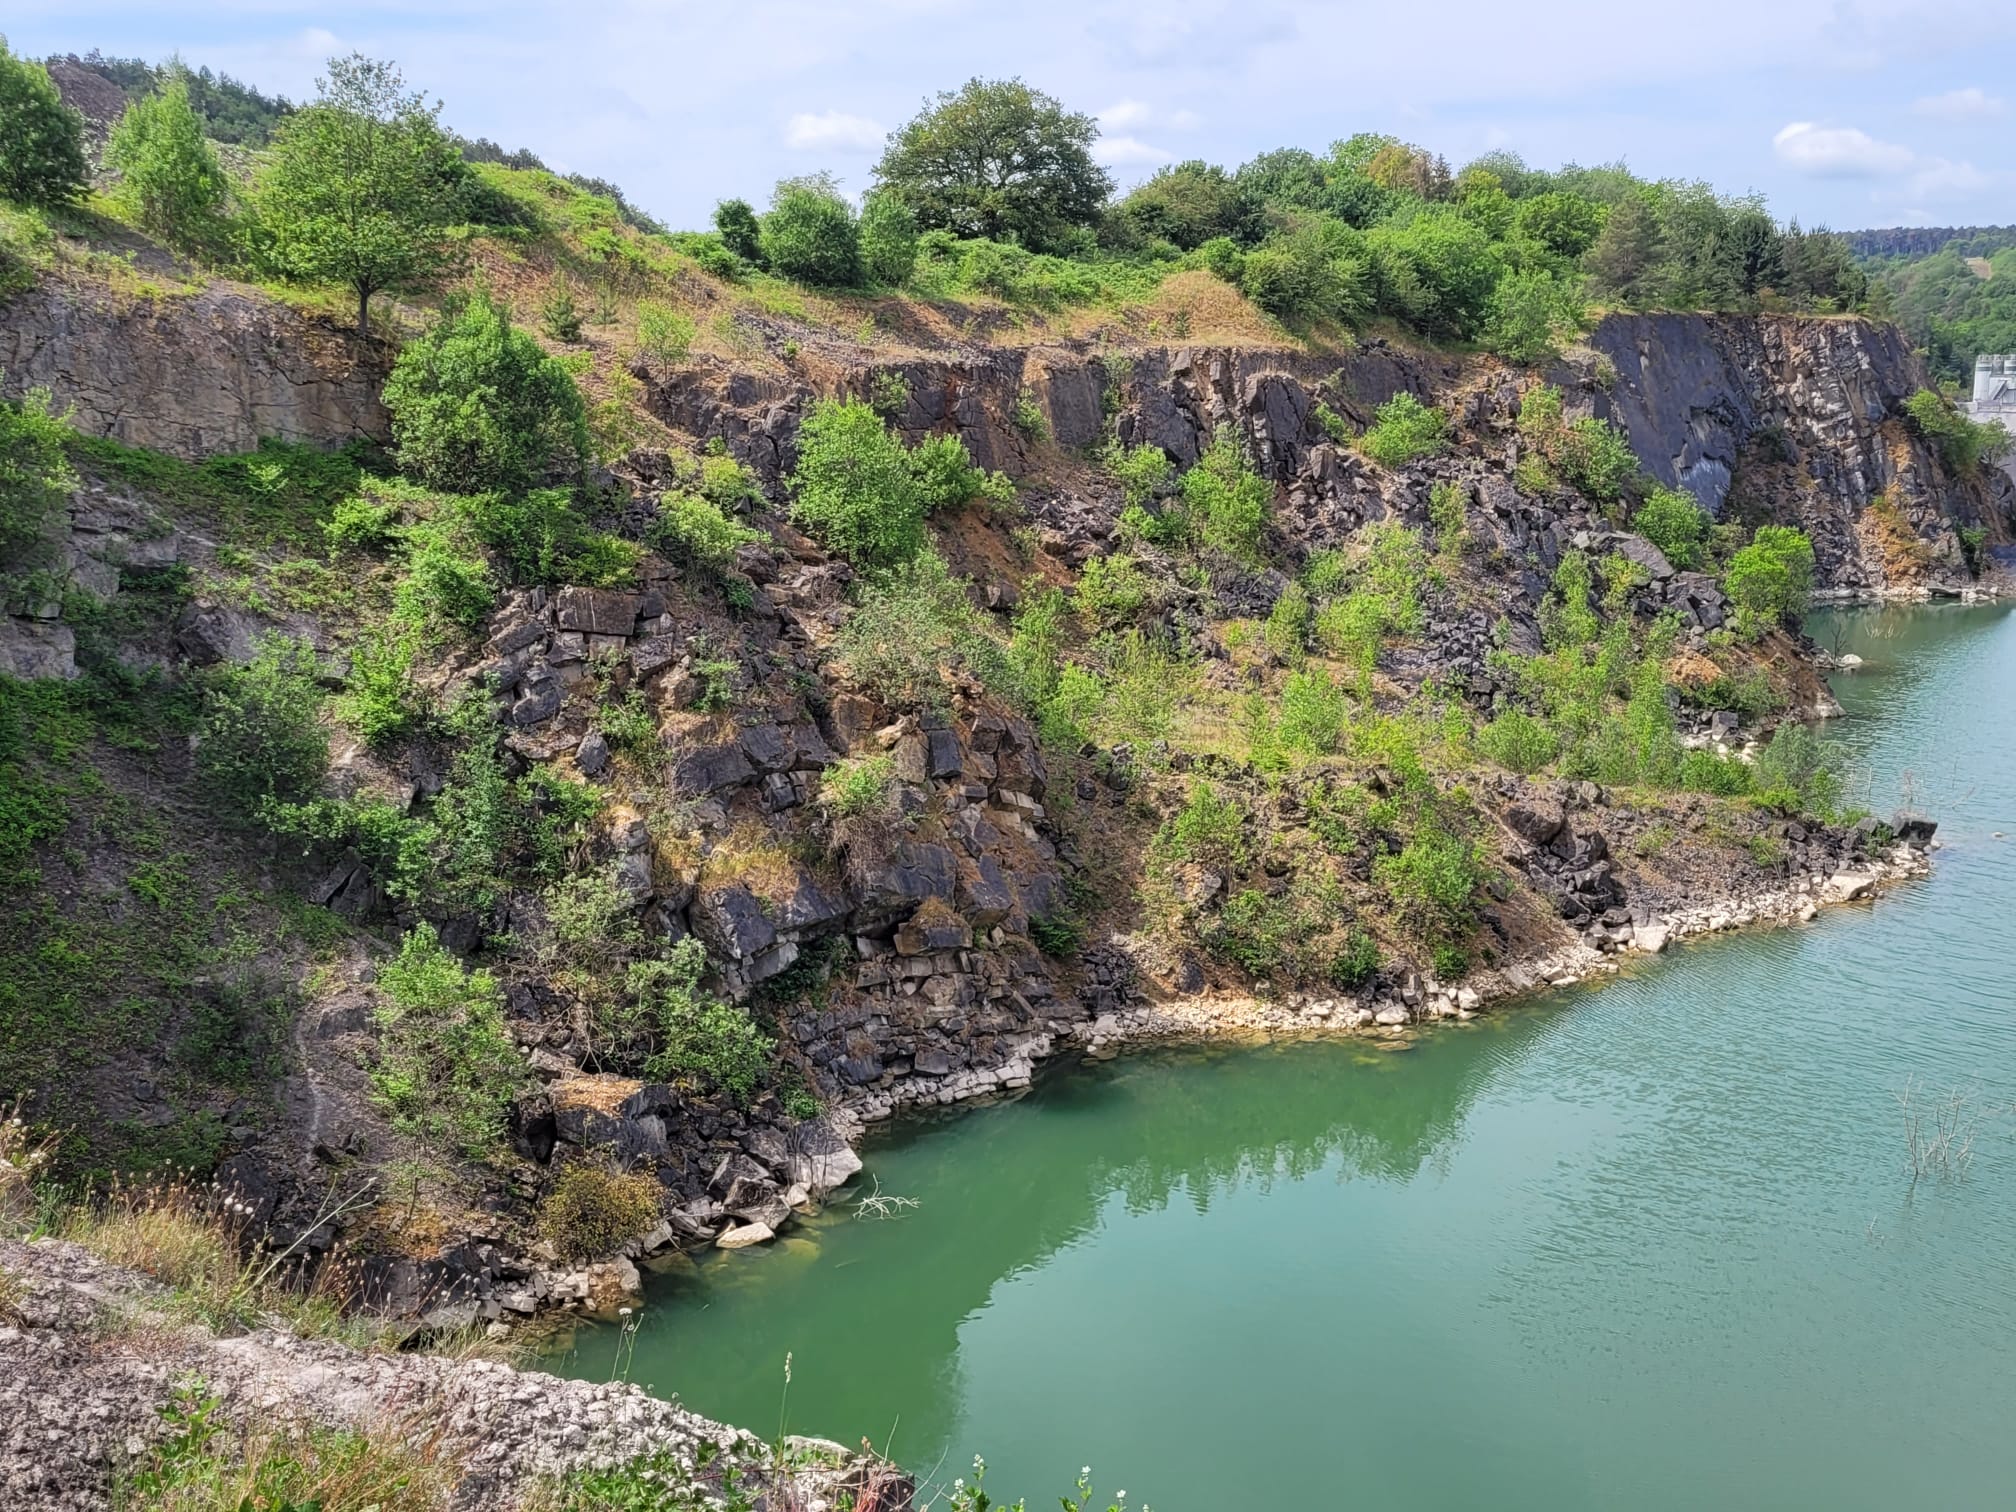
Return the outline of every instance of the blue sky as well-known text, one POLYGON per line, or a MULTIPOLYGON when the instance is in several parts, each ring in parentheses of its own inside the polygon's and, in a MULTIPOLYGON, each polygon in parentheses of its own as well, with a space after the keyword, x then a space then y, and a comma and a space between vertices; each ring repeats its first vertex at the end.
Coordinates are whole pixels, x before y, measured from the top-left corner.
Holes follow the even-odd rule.
POLYGON ((1103 119, 1103 154, 1123 185, 1176 158, 1202 157, 1231 165, 1272 146, 1322 147, 1357 130, 1387 130, 1446 154, 1454 164, 1502 146, 1541 166, 1622 159, 1648 176, 1706 177, 1726 192, 1763 191, 1778 214, 1836 226, 2016 223, 2016 0, 1706 0, 1646 7, 1619 0, 1283 3, 1279 0, 629 0, 354 0, 338 8, 302 0, 215 0, 203 5, 117 0, 10 0, 0 24, 17 53, 101 50, 156 59, 173 52, 298 98, 310 95, 323 58, 353 49, 400 61, 411 83, 446 101, 445 120, 461 131, 535 149, 552 165, 616 180, 635 201, 677 226, 702 226, 717 199, 738 194, 760 203, 778 177, 829 168, 854 192, 866 187, 883 136, 932 94, 975 75, 1016 75, 1103 119))

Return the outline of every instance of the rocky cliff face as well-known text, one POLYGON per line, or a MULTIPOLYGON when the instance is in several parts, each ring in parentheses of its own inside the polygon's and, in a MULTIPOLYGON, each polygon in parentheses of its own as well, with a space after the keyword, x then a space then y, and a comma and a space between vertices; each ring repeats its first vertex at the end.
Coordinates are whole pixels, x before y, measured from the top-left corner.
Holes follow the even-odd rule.
POLYGON ((0 306, 0 392, 12 397, 33 386, 47 386, 81 431, 187 459, 253 450, 264 437, 333 446, 353 439, 383 440, 390 431, 378 396, 390 364, 383 347, 360 348, 349 334, 252 292, 218 282, 192 294, 133 296, 49 278, 0 306))
POLYGON ((1957 591, 1969 577, 1957 530, 1979 525, 1993 542, 2006 539, 2013 493, 2001 478, 1955 478, 1903 418, 1903 401, 1932 382, 1896 327, 1859 320, 1666 314, 1609 316, 1594 330, 1589 344, 1615 367, 1615 381, 1592 399, 1593 409, 1625 428, 1643 465, 1660 482, 1690 491, 1713 512, 1799 525, 1814 539, 1821 586, 1849 592, 1936 585, 1957 591))

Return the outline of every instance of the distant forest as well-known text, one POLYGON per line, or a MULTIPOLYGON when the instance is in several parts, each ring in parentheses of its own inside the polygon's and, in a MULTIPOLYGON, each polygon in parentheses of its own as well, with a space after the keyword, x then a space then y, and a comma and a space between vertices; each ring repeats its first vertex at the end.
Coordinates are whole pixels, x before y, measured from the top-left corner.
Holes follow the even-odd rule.
MULTIPOLYGON (((186 70, 191 103, 204 122, 205 133, 218 142, 254 147, 266 145, 279 121, 296 108, 282 96, 270 96, 225 74, 204 68, 186 70)), ((130 99, 145 95, 159 86, 166 65, 152 65, 141 59, 109 57, 95 49, 80 57, 74 54, 62 59, 99 75, 123 90, 130 99)))
POLYGON ((2016 226, 1997 227, 1898 228, 1845 233, 1848 244, 1869 275, 1888 289, 1895 318, 1926 355, 1936 378, 1965 387, 1971 386, 1975 357, 1982 352, 2016 352, 2016 226))

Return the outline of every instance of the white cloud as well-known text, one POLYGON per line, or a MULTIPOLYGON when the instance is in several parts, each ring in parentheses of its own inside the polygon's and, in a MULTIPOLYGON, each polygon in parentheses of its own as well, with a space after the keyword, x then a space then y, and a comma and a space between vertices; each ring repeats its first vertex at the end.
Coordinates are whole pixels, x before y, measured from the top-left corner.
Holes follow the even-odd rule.
POLYGON ((887 135, 886 128, 870 119, 837 111, 819 113, 801 113, 792 115, 785 126, 786 146, 801 150, 867 151, 882 145, 887 135))
POLYGON ((1983 172, 1971 162, 1955 162, 1937 158, 1925 158, 1918 162, 1910 183, 1911 198, 1922 200, 1931 200, 1963 198, 1985 189, 1994 181, 1994 176, 1983 172))
POLYGON ((1103 162, 1117 166, 1166 164, 1174 160, 1174 154, 1132 136, 1122 135, 1103 137, 1095 147, 1095 156, 1103 162))
POLYGON ((1978 87, 1966 87, 1919 99, 1913 102, 1912 109, 1917 114, 1955 121, 1991 119, 2007 114, 2007 103, 2002 98, 1990 95, 1978 87))
POLYGON ((1779 160, 1797 171, 1821 177, 1852 178, 1892 177, 1908 172, 1917 164, 1917 155, 1904 146, 1882 142, 1853 127, 1827 127, 1812 122, 1792 122, 1780 130, 1772 140, 1779 160))
POLYGON ((1186 109, 1164 111, 1139 100, 1124 99, 1097 114, 1097 119, 1103 130, 1121 130, 1149 126, 1188 131, 1201 124, 1201 118, 1193 111, 1186 109))

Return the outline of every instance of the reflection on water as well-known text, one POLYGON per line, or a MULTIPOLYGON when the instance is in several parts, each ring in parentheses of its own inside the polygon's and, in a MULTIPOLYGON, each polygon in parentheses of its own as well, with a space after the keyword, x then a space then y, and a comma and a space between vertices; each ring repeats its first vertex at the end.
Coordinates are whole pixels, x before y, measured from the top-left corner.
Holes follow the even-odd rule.
MULTIPOLYGON (((2016 857, 1992 832, 2016 833, 2016 620, 1993 610, 1844 612, 1815 629, 1867 663, 1835 684, 1852 717, 1831 729, 1881 807, 1901 790, 1937 800, 1946 845, 1937 876, 1868 910, 1833 910, 1810 928, 1709 941, 1612 983, 1438 1033, 1404 1054, 1347 1042, 1150 1054, 1056 1071, 1026 1100, 906 1129, 868 1152, 869 1176, 920 1205, 884 1222, 833 1210, 768 1250, 686 1263, 663 1279, 638 1341, 634 1378, 764 1433, 776 1426, 783 1354, 794 1354, 789 1428, 886 1445, 912 1467, 959 1466, 984 1451, 993 1484, 1041 1501, 1088 1460, 1164 1512, 1388 1503, 1402 1507, 1873 1507, 2000 1505, 2015 1473, 2015 1170, 2007 1118, 1995 1122, 1964 1182, 1908 1190, 1893 1095, 1908 1074, 1969 1091, 1984 1112, 2016 1104, 2008 923, 2016 914, 2016 857)), ((611 1340, 596 1333, 563 1368, 606 1376, 611 1340)))

